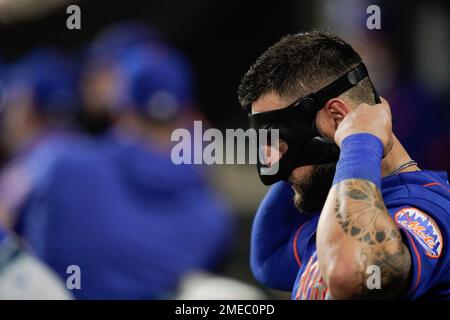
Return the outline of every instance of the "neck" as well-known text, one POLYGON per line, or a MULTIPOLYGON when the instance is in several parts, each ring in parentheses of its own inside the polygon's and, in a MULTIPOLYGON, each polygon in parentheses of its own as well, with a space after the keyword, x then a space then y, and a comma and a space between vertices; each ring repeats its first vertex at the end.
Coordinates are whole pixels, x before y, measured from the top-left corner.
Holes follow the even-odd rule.
MULTIPOLYGON (((406 162, 411 160, 411 158, 394 134, 393 139, 394 140, 392 150, 388 154, 382 161, 382 178, 387 176, 406 162)), ((413 165, 402 170, 401 172, 408 172, 420 170, 417 165, 413 165)))

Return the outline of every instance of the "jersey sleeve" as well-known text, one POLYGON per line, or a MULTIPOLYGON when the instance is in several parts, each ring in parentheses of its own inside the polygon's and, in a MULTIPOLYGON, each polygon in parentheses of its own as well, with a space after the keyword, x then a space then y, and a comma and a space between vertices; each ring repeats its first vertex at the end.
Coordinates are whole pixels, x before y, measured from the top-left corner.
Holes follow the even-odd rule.
POLYGON ((272 187, 266 195, 257 211, 253 224, 251 239, 251 269, 256 279, 261 283, 271 288, 280 290, 291 291, 296 278, 299 266, 298 261, 297 246, 299 235, 299 228, 310 218, 299 213, 293 204, 293 192, 288 183, 283 182, 279 182, 272 187))
POLYGON ((448 214, 437 206, 431 204, 419 207, 417 206, 405 206, 389 209, 390 213, 403 235, 405 244, 409 249, 411 257, 411 262, 410 281, 408 289, 402 298, 407 299, 416 299, 428 294, 431 288, 437 288, 444 278, 448 278, 448 270, 449 255, 446 243, 448 236, 447 232, 449 220, 448 214))

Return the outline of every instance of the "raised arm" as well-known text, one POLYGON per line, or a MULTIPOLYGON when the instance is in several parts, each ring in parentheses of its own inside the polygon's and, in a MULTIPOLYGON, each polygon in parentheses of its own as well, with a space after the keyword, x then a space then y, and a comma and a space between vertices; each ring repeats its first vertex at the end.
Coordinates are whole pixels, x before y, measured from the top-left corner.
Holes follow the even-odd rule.
POLYGON ((363 105, 350 112, 339 126, 334 139, 342 149, 334 181, 319 221, 317 236, 317 247, 320 270, 333 298, 338 299, 363 298, 398 298, 407 286, 411 263, 409 249, 403 244, 401 235, 386 207, 381 192, 381 165, 383 152, 388 153, 391 147, 392 141, 389 107, 385 101, 383 105, 371 106, 363 105), (381 287, 377 290, 369 289, 368 278, 375 274, 377 267, 380 271, 381 287))

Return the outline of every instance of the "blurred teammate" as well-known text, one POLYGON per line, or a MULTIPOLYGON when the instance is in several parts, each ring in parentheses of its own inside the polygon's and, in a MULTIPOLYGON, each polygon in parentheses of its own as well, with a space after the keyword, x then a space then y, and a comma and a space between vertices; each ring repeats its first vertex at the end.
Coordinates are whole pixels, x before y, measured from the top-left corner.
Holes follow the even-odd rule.
POLYGON ((231 233, 231 216, 228 208, 208 185, 202 169, 194 166, 173 164, 170 157, 171 144, 170 139, 172 133, 176 128, 189 126, 191 122, 189 114, 193 103, 192 80, 188 62, 177 52, 160 42, 128 48, 116 61, 114 68, 117 78, 114 103, 111 108, 114 120, 112 130, 98 138, 98 148, 109 160, 114 167, 127 195, 148 218, 150 235, 146 234, 146 240, 154 246, 147 253, 152 256, 152 266, 147 269, 155 277, 154 292, 162 292, 175 287, 182 278, 195 270, 216 271, 225 258, 227 252, 230 247, 231 233))
MULTIPOLYGON (((78 134, 64 135, 64 140, 59 133, 55 139, 37 140, 21 158, 12 180, 6 174, 3 186, 12 186, 12 182, 21 184, 12 197, 5 192, 7 212, 15 213, 14 219, 7 219, 38 257, 52 268, 65 281, 75 266, 81 272, 77 274, 81 286, 72 290, 74 297, 82 299, 152 299, 174 297, 179 283, 189 273, 204 270, 215 270, 224 258, 229 241, 230 222, 226 207, 209 189, 196 168, 183 168, 173 165, 167 153, 154 146, 166 143, 166 133, 175 125, 167 118, 153 131, 150 121, 141 115, 134 100, 129 100, 117 123, 127 123, 126 133, 113 134, 95 142, 78 134), (157 132, 165 132, 161 137, 157 132)), ((29 94, 11 95, 5 110, 33 110, 33 116, 46 121, 37 121, 42 132, 50 132, 47 120, 56 115, 52 111, 64 108, 64 104, 73 101, 66 96, 61 100, 35 100, 44 91, 55 97, 63 93, 46 83, 64 83, 62 76, 69 76, 71 72, 58 72, 44 62, 55 58, 48 56, 44 58, 20 61, 14 68, 22 69, 11 83, 9 92, 19 89, 29 94), (33 82, 26 81, 34 74, 40 76, 33 82), (48 113, 40 111, 53 106, 48 113), (37 73, 36 68, 45 68, 37 73)), ((182 73, 178 68, 177 60, 171 60, 171 56, 152 56, 164 69, 145 69, 144 84, 154 81, 177 96, 182 73)), ((126 75, 138 71, 125 63, 118 80, 127 80, 120 87, 120 99, 135 96, 124 92, 133 78, 126 75)), ((26 117, 6 117, 5 126, 21 128, 30 123, 26 117)), ((151 87, 144 87, 139 93, 148 97, 155 93, 151 87)), ((168 105, 156 98, 156 106, 169 109, 175 105, 168 105)), ((10 145, 18 150, 22 143, 10 145)), ((26 146, 28 139, 20 139, 26 146)), ((26 136, 34 137, 25 130, 26 136)), ((73 87, 70 93, 77 94, 73 87)))
POLYGON ((11 228, 20 229, 19 213, 32 192, 33 186, 39 179, 39 175, 46 170, 45 162, 41 162, 42 167, 29 168, 29 161, 39 150, 46 149, 49 154, 59 151, 64 142, 70 140, 70 131, 73 126, 71 121, 74 117, 76 100, 73 94, 76 83, 73 63, 64 54, 54 49, 42 48, 33 51, 11 67, 5 67, 2 76, 2 87, 1 132, 2 142, 11 158, 2 170, 0 177, 0 299, 66 299, 72 297, 64 284, 45 264, 38 260, 31 249, 12 232, 11 228))
MULTIPOLYGON (((251 105, 250 118, 253 124, 260 122, 270 129, 280 129, 283 148, 278 149, 282 160, 268 158, 260 167, 273 167, 276 162, 281 164, 280 175, 285 173, 294 193, 286 182, 279 182, 271 189, 259 208, 253 225, 251 263, 255 277, 261 282, 273 288, 292 291, 292 299, 415 298, 445 299, 450 297, 449 250, 447 243, 449 236, 450 190, 446 173, 419 169, 393 134, 389 105, 385 100, 376 105, 378 98, 358 54, 344 41, 327 33, 314 32, 287 36, 266 51, 250 69, 241 82, 239 96, 242 105, 251 105), (335 163, 317 159, 319 155, 326 159, 319 149, 308 149, 307 141, 300 142, 307 149, 297 150, 294 142, 304 139, 314 125, 322 137, 332 139, 340 148, 339 162, 335 163), (294 212, 293 204, 303 213, 294 212), (285 165, 288 160, 292 161, 290 167, 285 165), (304 116, 312 116, 312 123, 304 116)), ((263 181, 268 184, 281 179, 262 176, 263 181)), ((322 148, 329 148, 323 140, 322 148)))
POLYGON ((44 166, 39 169, 28 167, 29 160, 40 154, 39 150, 45 150, 45 154, 55 154, 63 150, 65 144, 75 138, 74 131, 75 125, 74 120, 78 109, 76 89, 77 85, 76 67, 72 60, 65 54, 53 48, 39 48, 26 55, 7 69, 3 89, 0 130, 2 143, 11 159, 0 174, 0 221, 7 226, 12 226, 15 222, 15 217, 31 189, 33 184, 45 170, 44 166))
POLYGON ((110 126, 113 119, 113 111, 111 107, 116 104, 115 97, 118 88, 116 72, 115 68, 117 59, 128 49, 138 45, 158 40, 159 36, 146 25, 136 22, 124 22, 109 26, 102 30, 93 43, 89 45, 85 53, 85 65, 83 69, 81 82, 82 104, 81 121, 84 127, 89 133, 94 134, 104 133, 110 126))

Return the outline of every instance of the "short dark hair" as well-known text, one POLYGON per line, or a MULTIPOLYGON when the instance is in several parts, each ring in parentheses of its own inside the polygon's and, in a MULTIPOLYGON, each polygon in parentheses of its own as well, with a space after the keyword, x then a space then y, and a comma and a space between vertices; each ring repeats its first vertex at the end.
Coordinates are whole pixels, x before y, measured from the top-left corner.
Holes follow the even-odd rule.
MULTIPOLYGON (((300 98, 320 89, 359 64, 362 60, 359 54, 347 43, 338 37, 327 32, 313 31, 285 36, 262 54, 250 68, 241 81, 238 91, 238 97, 241 105, 245 106, 255 101, 262 95, 273 92, 283 97, 300 98)), ((343 94, 356 103, 374 103, 372 86, 368 77, 343 94)))

